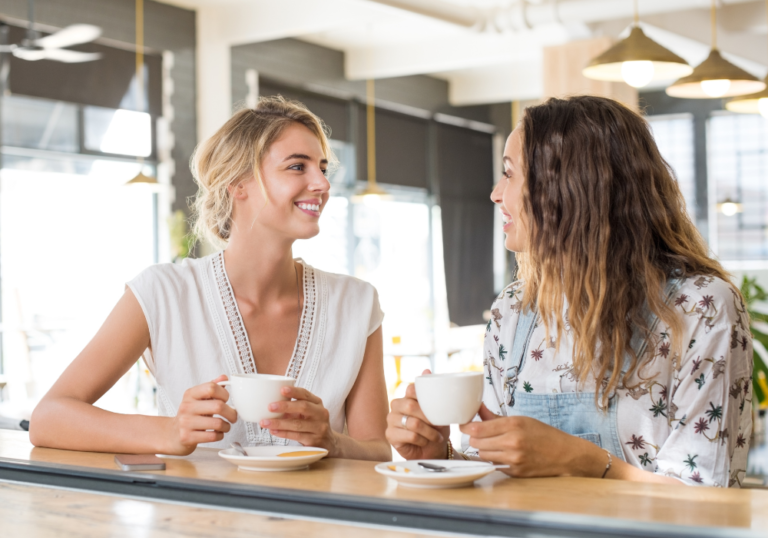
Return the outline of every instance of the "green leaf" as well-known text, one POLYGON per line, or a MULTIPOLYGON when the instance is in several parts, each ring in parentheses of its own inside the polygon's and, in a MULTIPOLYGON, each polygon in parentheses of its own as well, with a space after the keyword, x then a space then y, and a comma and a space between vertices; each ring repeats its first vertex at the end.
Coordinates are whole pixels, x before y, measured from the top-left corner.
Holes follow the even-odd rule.
POLYGON ((533 391, 532 385, 528 382, 524 382, 523 386, 526 393, 529 393, 533 391))
POLYGON ((698 385, 698 389, 701 390, 701 389, 705 383, 705 377, 703 373, 702 373, 699 378, 695 378, 694 380, 697 385, 698 385))
POLYGON ((658 402, 653 404, 649 411, 653 411, 654 417, 661 415, 665 417, 667 416, 665 412, 667 408, 666 404, 661 397, 658 402))
MULTIPOLYGON (((751 320, 755 320, 760 321, 766 323, 768 323, 768 314, 763 313, 752 310, 749 310, 749 313, 751 320)), ((751 330, 755 331, 754 326, 751 330)))
POLYGON ((718 419, 722 419, 722 406, 714 406, 713 402, 709 402, 710 408, 704 412, 708 417, 710 423, 718 419))
MULTIPOLYGON (((757 282, 756 277, 750 278, 744 275, 740 288, 742 294, 745 300, 747 310, 751 320, 759 321, 768 323, 768 314, 756 311, 754 308, 755 303, 768 301, 768 292, 761 286, 757 282)), ((753 355, 754 366, 753 371, 753 391, 755 403, 768 401, 768 394, 763 394, 757 382, 759 372, 762 371, 768 377, 768 368, 758 353, 754 350, 753 355)), ((750 328, 752 333, 753 339, 758 341, 768 350, 768 336, 753 325, 750 328)))

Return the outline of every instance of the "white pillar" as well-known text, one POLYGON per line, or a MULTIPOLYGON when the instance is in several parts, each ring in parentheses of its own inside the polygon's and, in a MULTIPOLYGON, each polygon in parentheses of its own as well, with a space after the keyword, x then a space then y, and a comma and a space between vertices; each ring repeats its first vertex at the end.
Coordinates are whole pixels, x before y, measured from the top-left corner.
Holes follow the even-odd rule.
POLYGON ((231 85, 231 50, 229 41, 222 30, 221 11, 215 6, 201 6, 197 12, 197 90, 198 140, 202 141, 214 134, 229 118, 232 112, 231 85))

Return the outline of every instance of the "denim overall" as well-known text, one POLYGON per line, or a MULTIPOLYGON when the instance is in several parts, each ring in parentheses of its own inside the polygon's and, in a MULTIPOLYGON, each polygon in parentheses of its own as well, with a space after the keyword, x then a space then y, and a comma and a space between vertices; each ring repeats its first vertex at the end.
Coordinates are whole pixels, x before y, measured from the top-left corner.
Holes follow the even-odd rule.
MULTIPOLYGON (((583 392, 546 394, 515 393, 519 372, 523 369, 529 342, 535 326, 537 314, 531 311, 520 312, 510 358, 518 364, 507 369, 508 385, 508 393, 506 405, 501 405, 504 416, 526 416, 540 421, 571 435, 585 439, 608 451, 613 455, 625 460, 621 443, 618 436, 617 421, 618 398, 615 394, 609 401, 607 413, 595 406, 595 392, 583 392)), ((638 357, 642 357, 648 342, 636 331, 632 338, 631 345, 638 357)), ((666 283, 665 298, 667 304, 682 283, 682 279, 672 278, 666 283)), ((652 333, 658 323, 658 318, 648 311, 645 318, 652 333)), ((625 375, 630 359, 626 355, 621 373, 625 375)))

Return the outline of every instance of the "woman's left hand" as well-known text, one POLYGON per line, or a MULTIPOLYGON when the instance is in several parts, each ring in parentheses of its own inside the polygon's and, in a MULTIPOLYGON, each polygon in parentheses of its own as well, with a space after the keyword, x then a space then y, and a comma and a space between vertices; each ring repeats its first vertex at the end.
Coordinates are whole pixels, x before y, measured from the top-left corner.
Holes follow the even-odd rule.
POLYGON ((280 393, 289 400, 271 403, 269 407, 270 412, 283 413, 283 417, 275 419, 265 419, 260 422, 261 427, 269 430, 273 436, 297 441, 303 445, 324 448, 329 451, 329 456, 333 457, 336 447, 337 436, 330 426, 328 410, 323 406, 321 399, 305 389, 296 387, 283 387, 280 393))
POLYGON ((479 458, 498 464, 508 464, 510 468, 502 470, 507 474, 516 477, 569 476, 602 477, 607 461, 607 456, 603 450, 591 442, 565 433, 540 421, 527 417, 499 417, 482 405, 479 414, 483 422, 473 422, 460 426, 461 431, 470 436, 469 442, 470 446, 479 449, 479 458))

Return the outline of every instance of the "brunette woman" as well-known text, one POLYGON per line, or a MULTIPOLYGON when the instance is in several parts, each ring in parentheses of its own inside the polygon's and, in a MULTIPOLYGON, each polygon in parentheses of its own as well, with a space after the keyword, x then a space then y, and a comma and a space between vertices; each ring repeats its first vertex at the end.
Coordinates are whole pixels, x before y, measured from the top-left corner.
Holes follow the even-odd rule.
MULTIPOLYGON (((491 306, 496 315, 488 324, 484 348, 487 383, 479 420, 462 426, 467 446, 455 456, 474 456, 509 466, 508 474, 519 477, 580 476, 654 482, 738 486, 744 477, 751 428, 752 348, 748 316, 741 296, 720 264, 709 256, 707 246, 686 213, 684 201, 669 165, 662 158, 644 118, 614 100, 589 96, 550 100, 528 109, 505 145, 503 173, 491 197, 503 215, 507 249, 516 252, 519 280, 507 287, 491 306)), ((448 428, 434 428, 423 418, 411 386, 405 398, 392 402, 387 438, 405 458, 443 458, 455 453, 447 440, 448 428)))
POLYGON ((378 460, 389 459, 391 452, 384 435, 387 407, 382 359, 381 312, 374 287, 352 277, 326 273, 291 257, 292 242, 318 235, 320 217, 328 199, 330 186, 326 176, 332 156, 324 127, 319 119, 299 103, 274 98, 261 100, 255 110, 241 110, 196 150, 192 166, 199 189, 196 201, 197 231, 225 249, 203 258, 150 267, 129 283, 124 295, 90 344, 78 356, 36 408, 31 421, 30 438, 35 445, 80 450, 133 453, 189 454, 200 443, 221 448, 236 440, 244 445, 299 444, 328 448, 330 456, 378 460), (281 389, 288 400, 272 404, 271 411, 285 413, 282 419, 264 420, 260 424, 244 423, 227 403, 229 393, 216 383, 234 374, 255 372, 296 377, 295 387, 281 389), (109 413, 93 405, 142 355, 157 381, 160 417, 109 413))

